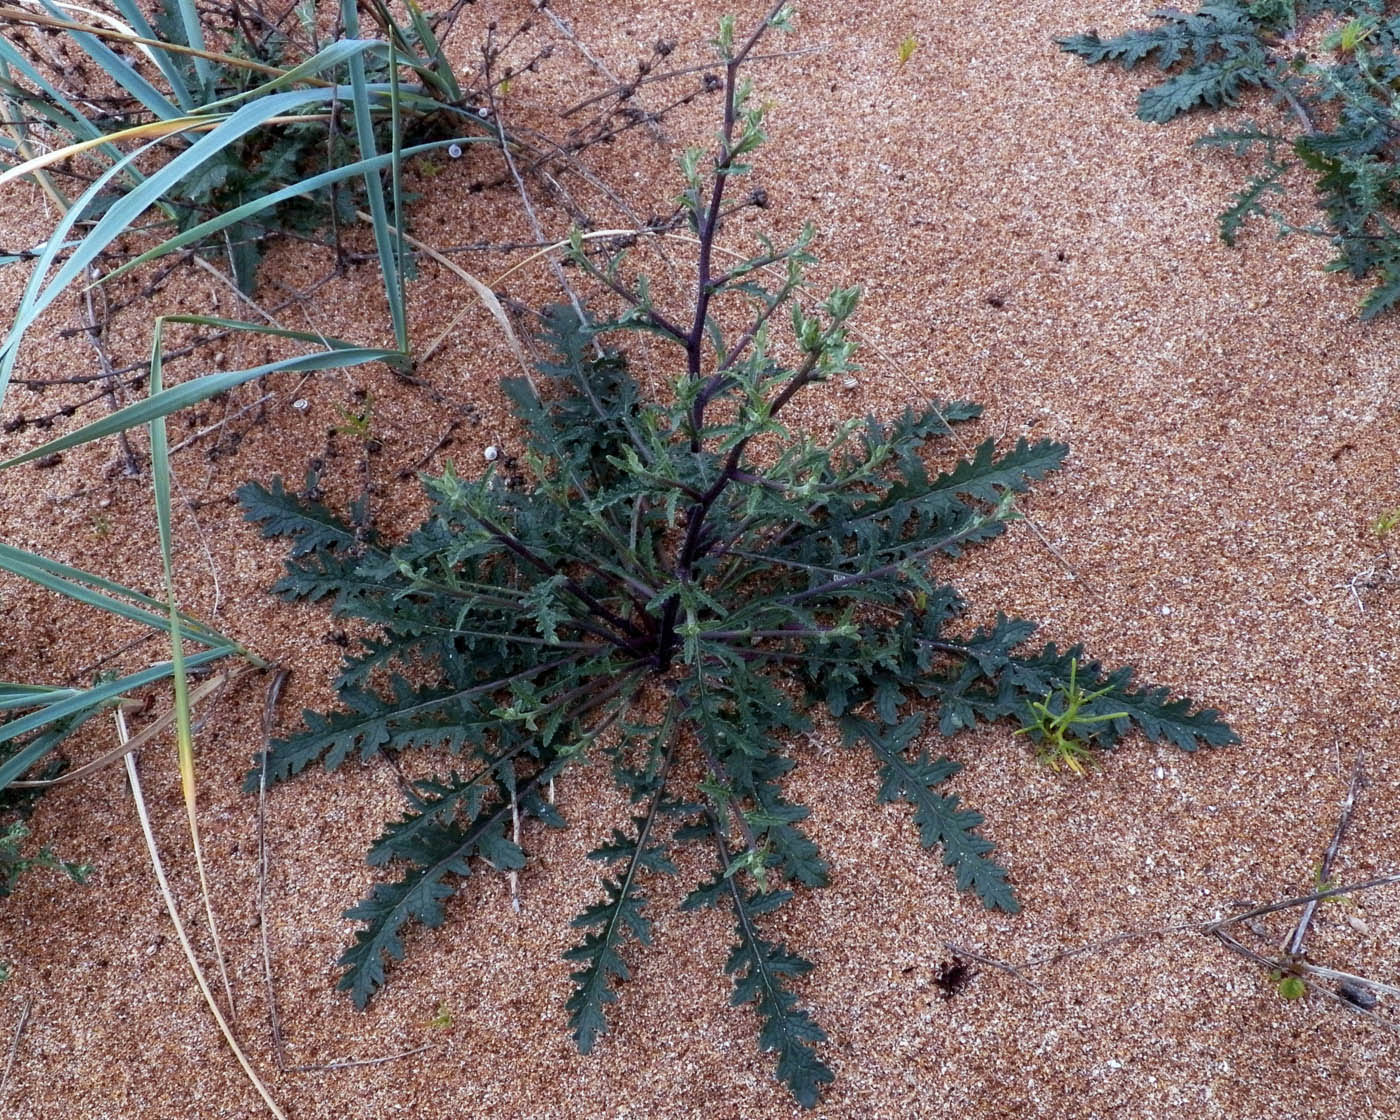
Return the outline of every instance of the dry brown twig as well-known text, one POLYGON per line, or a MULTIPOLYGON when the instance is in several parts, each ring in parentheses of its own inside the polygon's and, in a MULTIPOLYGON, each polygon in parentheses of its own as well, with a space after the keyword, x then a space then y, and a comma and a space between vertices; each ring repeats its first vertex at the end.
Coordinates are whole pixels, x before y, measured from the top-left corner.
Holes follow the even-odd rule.
MULTIPOLYGON (((1136 939, 1180 932, 1201 932, 1216 939, 1222 946, 1276 975, 1284 973, 1300 978, 1308 989, 1398 1034, 1400 1026, 1372 1010, 1357 993, 1362 991, 1400 997, 1400 987, 1356 974, 1315 965, 1302 959, 1306 935, 1319 902, 1400 882, 1400 873, 1323 889, 1257 907, 1205 923, 1186 923, 1130 931, 1017 964, 991 958, 949 943, 945 946, 955 954, 1004 971, 1027 983, 1032 983, 1024 972, 1136 939), (1304 911, 1285 944, 1285 957, 1275 960, 1249 948, 1227 931, 1231 925, 1244 924, 1254 930, 1253 919, 1300 906, 1304 911), (1339 990, 1334 991, 1321 981, 1336 982, 1339 990)), ((1325 850, 1318 881, 1325 885, 1355 810, 1358 792, 1366 786, 1363 768, 1364 751, 1358 750, 1332 839, 1325 850)))
MULTIPOLYGON (((269 1024, 275 1062, 282 1071, 287 1071, 266 920, 267 883, 269 864, 266 830, 267 756, 265 750, 260 753, 260 765, 256 824, 258 861, 257 884, 257 914, 268 1009, 269 1024)), ((270 739, 277 704, 290 671, 279 667, 267 687, 262 718, 262 737, 265 744, 270 739)))
MULTIPOLYGON (((1354 762, 1347 793, 1340 810, 1337 824, 1332 839, 1324 853, 1317 880, 1321 886, 1327 883, 1342 841, 1354 811, 1358 792, 1366 785, 1363 767, 1364 750, 1358 750, 1354 762)), ((1307 932, 1318 905, 1318 901, 1310 901, 1305 905, 1297 927, 1287 944, 1286 953, 1292 957, 1301 957, 1307 932)))
MULTIPOLYGON (((1375 998, 1367 993, 1400 995, 1400 988, 1356 974, 1315 965, 1304 959, 1305 939, 1319 902, 1333 896, 1400 880, 1400 876, 1386 876, 1347 888, 1326 889, 1288 902, 1303 905, 1303 912, 1296 927, 1284 944, 1284 955, 1278 959, 1270 959, 1247 949, 1238 940, 1224 932, 1225 921, 1214 923, 1209 931, 1225 946, 1267 968, 1276 976, 1283 974, 1299 978, 1307 989, 1342 1003, 1354 1011, 1365 1015, 1398 1032, 1400 1028, 1370 1010, 1375 998), (1318 983, 1317 979, 1336 981, 1339 990, 1334 991, 1318 983)), ((1317 881, 1325 886, 1354 812, 1358 793, 1366 784, 1363 768, 1364 751, 1358 750, 1353 766, 1347 793, 1340 808, 1337 825, 1322 858, 1317 881)), ((1246 923, 1253 930, 1252 918, 1277 910, 1289 903, 1257 908, 1226 921, 1246 923)))
MULTIPOLYGON (((533 206, 523 179, 512 156, 511 149, 496 104, 490 81, 490 50, 485 53, 485 72, 492 116, 497 128, 503 158, 516 187, 531 228, 537 240, 544 240, 544 231, 533 206)), ((585 322, 587 318, 580 300, 564 273, 562 267, 551 253, 545 258, 557 282, 566 295, 580 322, 585 322)), ((532 390, 538 395, 533 379, 527 371, 527 378, 532 390)), ((595 348, 599 344, 594 340, 595 348)))
POLYGON ((356 1059, 342 1059, 324 1063, 310 1064, 288 1067, 286 1072, 321 1072, 377 1065, 399 1060, 433 1049, 433 1044, 429 1043, 407 1050, 374 1058, 356 1059))
POLYGON ((977 962, 1007 973, 1015 977, 1035 989, 1040 990, 1041 986, 1026 975, 1021 967, 1014 966, 1007 963, 978 953, 950 942, 945 942, 945 948, 956 957, 977 962))
MULTIPOLYGON (((108 304, 107 289, 101 282, 104 278, 95 264, 91 271, 93 283, 83 289, 85 315, 84 333, 95 350, 103 372, 104 388, 103 396, 107 399, 110 411, 116 412, 122 404, 118 394, 121 384, 106 348, 105 337, 111 314, 108 304), (94 303, 94 287, 103 304, 100 316, 94 303)), ((125 430, 117 433, 125 477, 138 477, 141 473, 140 466, 125 430)))
POLYGON ((3 1094, 14 1066, 18 1053, 21 1037, 31 1013, 33 1001, 32 997, 26 999, 14 1031, 4 1073, 0 1077, 0 1099, 3 1099, 3 1094))
MULTIPOLYGON (((1314 984, 1307 984, 1310 990, 1346 1007, 1351 1012, 1365 1016, 1386 1029, 1400 1034, 1400 1026, 1326 987, 1314 984)), ((1212 930, 1214 937, 1228 949, 1256 963, 1272 972, 1277 970, 1278 963, 1253 951, 1222 929, 1212 930)))
MULTIPOLYGON (((949 950, 1024 979, 1023 972, 1052 965, 1074 957, 1092 954, 1106 948, 1132 940, 1175 933, 1197 932, 1211 936, 1250 959, 1274 969, 1280 967, 1278 962, 1249 950, 1226 931, 1229 927, 1271 913, 1362 891, 1400 883, 1400 873, 1394 873, 1282 900, 1207 922, 1188 922, 1126 931, 1038 958, 1016 963, 995 959, 949 944, 949 950)), ((1353 974, 1307 965, 1303 970, 1320 976, 1351 981, 1387 992, 1400 990, 1353 974)), ((1325 993, 1360 1011, 1351 1001, 1328 991, 1325 993)))
POLYGON ((1400 883, 1400 872, 1321 890, 1260 906, 1240 914, 1218 919, 1208 923, 1183 928, 1199 929, 1207 933, 1213 933, 1230 925, 1271 913, 1305 904, 1311 901, 1317 901, 1393 884, 1400 883))
MULTIPOLYGON (((569 42, 597 73, 613 83, 617 92, 630 91, 634 94, 644 75, 632 83, 624 82, 579 39, 568 22, 557 15, 545 0, 535 5, 549 20, 560 34, 569 42)), ((647 128, 653 138, 660 143, 669 143, 668 138, 652 114, 647 113, 647 128)), ((566 117, 572 109, 560 115, 566 117)))
MULTIPOLYGON (((232 1027, 219 1007, 192 947, 163 867, 143 793, 135 753, 126 753, 125 765, 133 802, 136 809, 157 884, 191 973, 224 1039, 244 1073, 272 1115, 281 1120, 288 1119, 254 1069, 242 1048, 232 1027)), ((124 747, 130 741, 122 712, 119 708, 115 714, 118 737, 124 747)))

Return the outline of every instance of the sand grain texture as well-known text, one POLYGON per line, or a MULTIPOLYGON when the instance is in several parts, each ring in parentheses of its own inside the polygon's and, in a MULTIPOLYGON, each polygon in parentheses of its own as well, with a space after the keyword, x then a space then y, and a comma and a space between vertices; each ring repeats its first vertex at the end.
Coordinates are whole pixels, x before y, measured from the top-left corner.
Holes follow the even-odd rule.
MULTIPOLYGON (((816 1115, 835 1117, 1194 1117, 1309 1119, 1400 1116, 1396 1035, 1327 1001, 1281 1001, 1261 971, 1194 931, 1128 939, 1016 977, 985 966, 948 1001, 933 982, 949 941, 1009 962, 1040 958, 1129 931, 1211 920, 1241 900, 1261 902, 1308 890, 1360 748, 1369 778, 1334 874, 1345 882, 1391 871, 1400 863, 1396 591, 1348 589, 1380 552, 1369 526, 1400 500, 1396 367, 1400 319, 1357 322, 1358 287, 1320 272, 1328 247, 1252 230, 1233 251, 1217 243, 1214 216, 1243 179, 1230 159, 1190 149, 1201 120, 1149 127, 1131 117, 1138 76, 1084 65, 1052 47, 1054 35, 1140 23, 1147 4, 805 3, 796 37, 772 43, 820 52, 756 65, 751 74, 773 109, 756 179, 772 202, 760 219, 782 234, 816 222, 821 283, 865 283, 860 385, 816 397, 793 416, 816 428, 861 409, 887 414, 933 395, 984 402, 983 433, 1066 439, 1072 459, 1024 503, 1059 557, 1022 526, 953 571, 978 616, 1004 609, 1224 711, 1243 745, 1193 756, 1133 740, 1081 782, 1048 772, 1000 725, 952 741, 957 792, 985 814, 1025 906, 1016 918, 985 913, 918 844, 903 807, 876 806, 874 766, 819 736, 790 782, 833 866, 833 885, 786 908, 777 928, 818 965, 801 994, 832 1040, 821 1052, 838 1074, 816 1115), (912 33, 921 46, 901 71, 897 44, 912 33)), ((268 797, 268 927, 288 1066, 429 1050, 378 1066, 279 1073, 269 1034, 258 942, 256 804, 238 785, 260 738, 261 688, 252 685, 219 699, 200 734, 201 820, 245 1046, 295 1119, 761 1117, 799 1114, 755 1048, 756 1017, 728 1006, 726 921, 674 910, 685 880, 654 889, 655 946, 629 954, 635 971, 593 1056, 579 1057, 566 1033, 568 922, 598 891, 585 854, 627 811, 597 768, 567 775, 557 790, 571 830, 530 835, 519 916, 498 877, 469 881, 440 930, 410 929, 408 957, 365 1015, 334 990, 334 963, 353 928, 340 915, 373 881, 362 854, 399 803, 393 771, 381 765, 307 776, 268 797)), ((156 893, 123 777, 116 770, 47 797, 32 822, 39 836, 100 869, 85 891, 33 874, 0 909, 0 946, 17 974, 0 992, 0 1040, 33 1001, 0 1109, 13 1118, 230 1118, 263 1115, 196 995, 156 893)), ((359 491, 363 456, 352 440, 326 435, 365 390, 373 399, 375 514, 389 529, 408 530, 424 508, 414 481, 399 478, 459 419, 451 455, 473 470, 485 445, 521 450, 496 382, 514 366, 493 324, 478 310, 420 373, 441 399, 371 368, 268 382, 171 424, 175 441, 270 391, 265 418, 230 424, 216 458, 208 438, 176 456, 181 582, 185 606, 293 669, 278 730, 295 728, 301 706, 325 706, 340 652, 325 612, 269 598, 284 549, 243 524, 228 496, 246 479, 298 478, 317 456, 333 503, 359 491)), ((0 538, 156 591, 160 581, 148 480, 122 477, 111 443, 68 453, 56 468, 0 473, 0 538)), ((0 678, 60 682, 129 634, 12 581, 0 582, 0 678)), ((416 183, 415 232, 433 244, 532 238, 509 193, 469 188, 500 173, 499 157, 473 153, 416 183)), ((721 6, 559 2, 595 55, 622 73, 661 36, 679 43, 668 66, 700 61, 721 6)), ((679 147, 711 136, 719 102, 704 98, 665 119, 669 148, 636 131, 584 158, 640 215, 667 209, 679 147)), ((1395 983, 1400 894, 1380 890, 1321 910, 1309 943, 1315 961, 1395 983)), ((363 265, 283 321, 371 343, 388 337, 374 266, 363 265)), ((143 751, 145 789, 187 922, 200 926, 172 747, 143 751)), ((533 121, 605 84, 561 41, 553 61, 514 82, 506 110, 533 121)), ((22 376, 71 376, 96 369, 90 345, 55 333, 78 322, 78 302, 66 296, 27 343, 22 376)), ((428 264, 410 294, 415 339, 430 339, 473 297, 428 264)), ((6 192, 1 242, 31 244, 45 231, 41 197, 22 185, 6 192)), ((454 50, 470 66, 486 20, 514 27, 527 5, 483 2, 466 11, 454 50)), ((161 306, 239 313, 211 278, 189 271, 161 306)), ((330 263, 302 246, 281 245, 266 266, 285 285, 311 284, 330 263)), ((108 344, 121 363, 143 358, 150 326, 139 311, 123 317, 108 344)), ((534 265, 505 288, 531 306, 555 296, 547 271, 534 265)), ((4 415, 46 413, 68 398, 15 388, 4 415)), ((1292 924, 1276 914, 1240 936, 1267 954, 1292 924)), ((111 730, 95 723, 69 749, 80 760, 109 746, 111 730)), ((652 383, 668 373, 660 347, 628 343, 652 383)), ((490 278, 517 258, 470 254, 463 266, 490 278)), ((0 435, 0 457, 36 445, 33 429, 0 435)), ((0 270, 0 306, 17 300, 24 275, 0 270)), ((260 361, 260 344, 228 349, 225 368, 260 361)), ((537 195, 548 230, 562 233, 569 218, 537 195)), ((553 36, 543 22, 515 50, 553 36)), ((583 186, 597 213, 626 222, 583 186)), ((746 215, 728 243, 760 226, 746 215)))

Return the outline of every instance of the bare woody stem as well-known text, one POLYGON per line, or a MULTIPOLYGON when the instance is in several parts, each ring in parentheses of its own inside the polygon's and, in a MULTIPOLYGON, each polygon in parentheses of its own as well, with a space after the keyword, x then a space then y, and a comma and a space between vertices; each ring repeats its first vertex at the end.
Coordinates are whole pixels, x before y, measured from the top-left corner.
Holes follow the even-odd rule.
MULTIPOLYGON (((737 118, 736 99, 738 71, 771 22, 785 6, 786 0, 777 0, 744 44, 727 60, 724 97, 724 117, 720 149, 714 166, 714 180, 709 204, 700 218, 695 312, 689 333, 684 342, 687 355, 687 374, 693 381, 700 377, 706 324, 711 300, 719 287, 713 280, 711 269, 713 247, 719 224, 723 194, 734 157, 733 134, 737 118)), ((691 451, 698 451, 706 398, 700 396, 692 408, 691 451)))
MULTIPOLYGON (((740 440, 732 447, 716 480, 688 512, 686 535, 677 560, 676 574, 681 581, 688 582, 695 562, 704 552, 703 527, 709 512, 724 491, 741 473, 738 464, 747 445, 753 437, 749 435, 740 440)), ((822 340, 822 344, 809 353, 803 365, 772 401, 768 414, 771 420, 799 390, 816 379, 816 366, 832 333, 840 327, 836 323, 822 340)), ((678 596, 674 595, 666 602, 662 615, 659 643, 659 666, 664 669, 668 665, 675 646, 675 628, 680 604, 678 596)))
MULTIPOLYGON (((635 651, 635 642, 646 637, 643 631, 633 624, 617 615, 571 578, 566 576, 564 585, 567 590, 587 606, 594 614, 619 630, 620 635, 608 635, 619 647, 629 651, 635 651), (631 641, 621 635, 630 635, 631 641)), ((470 510, 472 516, 488 532, 514 554, 541 572, 552 575, 559 574, 556 569, 538 556, 511 534, 482 515, 470 510)))

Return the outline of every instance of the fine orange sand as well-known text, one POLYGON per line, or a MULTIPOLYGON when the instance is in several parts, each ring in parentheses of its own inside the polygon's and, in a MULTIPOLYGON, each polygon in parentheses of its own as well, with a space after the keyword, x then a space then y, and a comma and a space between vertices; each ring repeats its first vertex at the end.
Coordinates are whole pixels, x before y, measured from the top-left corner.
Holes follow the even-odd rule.
MULTIPOLYGON (((772 135, 754 173, 771 206, 732 223, 728 243, 817 223, 820 284, 864 283, 860 383, 815 395, 795 418, 816 429, 864 409, 886 414, 934 395, 984 402, 984 434, 1050 436, 1071 444, 1070 463, 1024 502, 1044 538, 1022 525, 951 573, 981 616, 1002 608, 1224 711, 1243 744, 1195 756, 1133 740, 1081 781, 1042 769, 1006 726, 989 727, 948 744, 966 767, 952 785, 987 821, 1025 906, 1017 917, 985 913, 917 843, 906 806, 877 806, 873 766, 818 734, 789 784, 834 867, 834 884, 787 907, 776 929, 817 965, 800 993, 831 1039, 820 1052, 838 1075, 815 1114, 834 1118, 1175 1117, 1323 1120, 1400 1115, 1390 1000, 1370 1020, 1318 996, 1284 1002, 1262 970, 1196 930, 1116 936, 1194 923, 1310 889, 1359 750, 1367 779, 1333 873, 1339 882, 1386 874, 1400 863, 1397 592, 1371 525, 1400 502, 1399 317, 1359 323, 1360 287, 1321 272, 1328 246, 1253 229, 1233 251, 1218 244, 1213 217, 1244 178, 1230 158, 1190 149, 1201 120, 1151 127, 1132 118, 1138 76, 1084 65, 1053 47, 1055 35, 1141 24, 1149 4, 864 0, 803 3, 796 34, 765 49, 811 51, 753 66, 772 135), (950 944, 1011 964, 1085 950, 1014 974, 985 964, 953 1000, 933 983, 950 944), (897 47, 910 34, 920 47, 901 70, 897 47)), ((335 991, 335 962, 354 927, 340 915, 374 880, 362 854, 399 803, 394 771, 383 763, 309 775, 268 795, 266 921, 281 1046, 273 1044, 258 925, 258 803, 238 786, 261 737, 266 678, 251 677, 201 709, 199 798, 208 869, 244 1045, 277 1100, 294 1119, 780 1117, 799 1113, 755 1047, 756 1016, 729 1006, 727 921, 674 910, 686 879, 654 888, 655 945, 629 952, 635 971, 593 1056, 578 1056, 565 1030, 571 917, 598 893, 585 853, 627 813, 600 767, 569 774, 557 791, 570 831, 530 833, 518 915, 499 876, 468 881, 440 930, 411 929, 408 957, 366 1014, 335 991), (388 1056, 381 1064, 301 1069, 388 1056)), ((389 533, 409 530, 424 507, 412 472, 520 450, 496 380, 516 368, 498 329, 453 275, 427 262, 410 290, 413 338, 424 349, 461 310, 465 317, 408 386, 378 366, 247 386, 172 422, 174 441, 234 417, 175 456, 180 593, 187 608, 294 671, 274 718, 279 732, 330 701, 340 623, 268 596, 285 549, 244 524, 230 494, 247 479, 300 478, 317 457, 333 503, 372 483, 374 514, 389 533), (331 430, 369 394, 377 454, 331 430)), ((32 822, 38 837, 98 869, 84 890, 34 873, 0 907, 0 952, 15 974, 0 990, 0 1064, 25 1013, 0 1105, 15 1120, 266 1116, 199 999, 159 898, 121 768, 47 796, 32 822)), ((161 580, 148 478, 127 477, 112 442, 0 474, 0 538, 156 592, 161 580)), ((712 136, 720 103, 706 95, 664 117, 661 139, 635 128, 558 178, 591 217, 618 227, 669 209, 679 149, 712 136)), ((133 633, 14 580, 0 581, 0 678, 65 683, 133 633)), ((534 239, 512 188, 498 186, 500 156, 473 152, 413 181, 415 234, 435 246, 534 239)), ((734 9, 747 27, 762 5, 555 4, 594 57, 623 75, 663 36, 678 45, 664 67, 704 62, 718 14, 734 9)), ((562 136, 555 111, 609 85, 539 13, 506 55, 521 62, 552 40, 554 56, 513 82, 502 112, 515 124, 562 136)), ((1307 942, 1314 963, 1396 983, 1397 890, 1321 907, 1307 942)), ((145 358, 154 313, 250 314, 210 274, 187 267, 114 319, 104 344, 118 366, 145 358)), ((213 978, 171 744, 141 751, 145 790, 168 869, 213 978)), ((388 337, 380 285, 369 261, 279 313, 284 325, 373 343, 388 337)), ((74 293, 32 332, 19 376, 72 377, 98 369, 74 293)), ((258 302, 270 307, 328 274, 330 254, 286 243, 271 252, 258 302)), ((465 10, 451 44, 469 73, 491 19, 507 32, 532 15, 529 4, 485 0, 465 10)), ((36 189, 6 189, 0 244, 33 245, 53 219, 36 189)), ((90 387, 14 387, 2 418, 38 417, 90 396, 90 387)), ((265 361, 262 344, 239 343, 170 365, 171 379, 265 361)), ((1249 949, 1273 954, 1297 919, 1292 909, 1234 929, 1249 949)), ((503 282, 502 293, 533 307, 558 295, 538 260, 503 282)), ((0 458, 102 413, 99 400, 48 430, 0 428, 0 458)), ((549 235, 568 230, 568 210, 534 177, 530 196, 549 235)), ((661 348, 629 340, 633 361, 656 387, 672 372, 661 348)), ((112 746, 111 725, 97 721, 65 749, 78 762, 112 746)), ((660 278, 686 275, 686 247, 636 252, 660 278)), ((656 110, 696 88, 695 75, 645 87, 640 101, 656 110)), ((467 252, 453 259, 487 279, 524 254, 467 252)), ((26 265, 0 270, 0 305, 18 300, 26 265)), ((149 642, 116 666, 160 656, 149 642)))

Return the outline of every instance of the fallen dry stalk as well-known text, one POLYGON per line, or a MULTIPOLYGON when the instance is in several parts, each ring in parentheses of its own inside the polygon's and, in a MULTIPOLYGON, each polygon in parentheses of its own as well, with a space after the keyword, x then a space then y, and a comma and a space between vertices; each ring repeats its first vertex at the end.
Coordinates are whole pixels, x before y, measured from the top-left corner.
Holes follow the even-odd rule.
MULTIPOLYGON (((132 794, 155 876, 169 916, 193 976, 226 1042, 245 1074, 272 1114, 280 1120, 287 1120, 286 1115, 273 1098, 269 1090, 253 1068, 217 1003, 194 953, 179 913, 174 896, 164 872, 143 794, 135 754, 126 753, 125 764, 132 794)), ((119 709, 115 714, 118 735, 124 748, 129 740, 123 715, 119 709)))
MULTIPOLYGON (((1354 761, 1347 794, 1340 809, 1338 821, 1332 839, 1324 853, 1317 879, 1319 885, 1325 885, 1329 880, 1331 871, 1355 808, 1357 794, 1366 784, 1362 766, 1365 751, 1358 750, 1354 761)), ((1308 928, 1319 904, 1314 900, 1306 904, 1297 926, 1287 945, 1286 952, 1293 957, 1301 957, 1308 928)))
POLYGON ((17 1057, 21 1037, 31 1013, 33 1001, 32 997, 25 1000, 16 1026, 14 1030, 4 1073, 0 1077, 0 1099, 3 1099, 3 1094, 17 1057))
POLYGON ((1327 899, 1400 882, 1400 873, 1396 873, 1294 897, 1259 907, 1197 927, 1207 934, 1214 934, 1230 925, 1277 911, 1327 899))
MULTIPOLYGON (((173 707, 135 736, 80 767, 51 779, 17 780, 11 783, 9 788, 46 788, 60 786, 88 777, 143 746, 168 728, 176 717, 173 707)), ((231 674, 227 672, 206 681, 190 693, 190 701, 192 707, 210 695, 232 685, 249 673, 258 671, 255 667, 246 667, 231 674)), ((142 706, 139 701, 122 702, 122 708, 142 706)))

